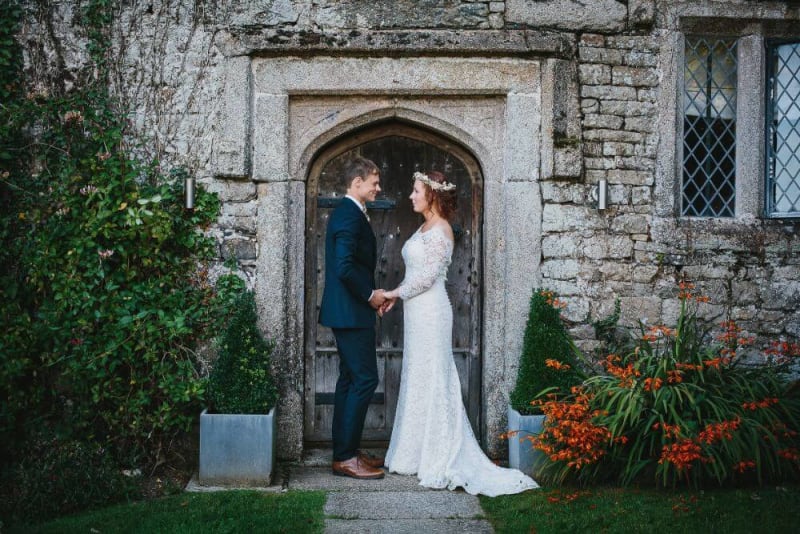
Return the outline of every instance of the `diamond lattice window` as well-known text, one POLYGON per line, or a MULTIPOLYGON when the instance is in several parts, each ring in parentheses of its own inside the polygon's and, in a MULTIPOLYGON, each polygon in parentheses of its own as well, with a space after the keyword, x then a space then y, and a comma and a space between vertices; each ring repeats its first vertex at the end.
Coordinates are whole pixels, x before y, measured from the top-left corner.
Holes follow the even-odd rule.
POLYGON ((767 158, 766 187, 767 215, 774 217, 800 217, 800 42, 769 45, 767 57, 767 158))
POLYGON ((681 214, 687 216, 716 217, 734 217, 735 196, 736 102, 737 69, 736 40, 695 37, 687 37, 685 47, 684 90, 683 171, 681 214))

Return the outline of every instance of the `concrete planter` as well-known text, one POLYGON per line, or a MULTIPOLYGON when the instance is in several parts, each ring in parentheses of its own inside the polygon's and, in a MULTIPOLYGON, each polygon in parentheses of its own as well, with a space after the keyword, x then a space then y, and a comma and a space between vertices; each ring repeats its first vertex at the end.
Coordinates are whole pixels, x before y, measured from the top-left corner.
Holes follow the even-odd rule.
POLYGON ((534 475, 540 463, 544 460, 545 456, 543 452, 533 448, 532 444, 527 438, 541 433, 544 428, 545 415, 523 415, 508 405, 508 425, 509 433, 514 433, 508 437, 509 455, 509 466, 529 475, 534 475))
POLYGON ((267 414, 244 415, 240 414, 209 414, 205 409, 200 416, 200 445, 199 484, 206 485, 266 486, 270 484, 275 460, 275 446, 276 426, 275 407, 267 414))

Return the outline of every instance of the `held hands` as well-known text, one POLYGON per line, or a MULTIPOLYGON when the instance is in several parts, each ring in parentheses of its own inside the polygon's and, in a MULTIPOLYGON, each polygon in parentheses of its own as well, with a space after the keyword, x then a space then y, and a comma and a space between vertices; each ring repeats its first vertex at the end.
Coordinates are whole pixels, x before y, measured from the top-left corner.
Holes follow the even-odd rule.
POLYGON ((388 291, 384 292, 384 297, 387 299, 378 311, 379 316, 381 316, 392 309, 396 302, 399 296, 399 292, 395 289, 396 290, 388 291))
POLYGON ((369 301, 370 306, 382 317, 384 313, 388 311, 393 307, 397 297, 396 290, 388 292, 382 289, 376 289, 373 293, 369 301))

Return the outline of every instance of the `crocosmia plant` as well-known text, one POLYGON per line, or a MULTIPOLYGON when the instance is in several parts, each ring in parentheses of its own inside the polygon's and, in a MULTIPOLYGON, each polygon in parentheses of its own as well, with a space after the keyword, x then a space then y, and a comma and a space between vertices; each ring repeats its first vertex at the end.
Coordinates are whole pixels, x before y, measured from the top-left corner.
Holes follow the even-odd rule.
POLYGON ((583 482, 609 480, 625 484, 650 481, 662 486, 720 484, 746 479, 776 481, 799 473, 798 433, 800 418, 800 398, 794 385, 792 369, 800 355, 799 345, 780 340, 757 352, 753 347, 755 338, 745 334, 732 319, 717 325, 707 325, 697 316, 698 305, 710 299, 693 293, 694 285, 683 281, 679 288, 680 312, 675 326, 641 324, 598 363, 598 372, 573 389, 569 395, 536 400, 547 417, 544 431, 532 444, 547 454, 549 461, 543 472, 554 481, 573 478, 583 482))

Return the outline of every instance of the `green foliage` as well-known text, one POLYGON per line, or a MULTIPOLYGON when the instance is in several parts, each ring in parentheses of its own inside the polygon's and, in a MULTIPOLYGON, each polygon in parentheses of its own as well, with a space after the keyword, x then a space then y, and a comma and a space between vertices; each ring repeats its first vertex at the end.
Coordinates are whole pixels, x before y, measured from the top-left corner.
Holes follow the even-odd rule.
POLYGON ((598 487, 587 490, 548 488, 518 494, 494 497, 480 497, 481 506, 497 534, 536 533, 540 534, 589 533, 593 532, 655 534, 694 533, 791 533, 797 531, 797 511, 800 507, 800 486, 771 488, 719 489, 700 491, 667 491, 660 489, 598 487))
POLYGON ((253 293, 248 291, 241 294, 233 305, 234 309, 232 316, 219 343, 218 356, 209 378, 209 397, 212 409, 217 413, 246 414, 265 414, 274 406, 277 397, 277 392, 270 370, 270 358, 274 348, 274 344, 265 340, 257 326, 257 314, 253 293))
POLYGON ((16 526, 4 531, 10 533, 40 534, 87 533, 92 532, 115 533, 219 533, 232 532, 277 533, 296 533, 311 534, 323 532, 325 520, 324 507, 326 496, 324 491, 302 491, 294 490, 286 493, 275 493, 252 491, 228 491, 205 493, 187 493, 150 501, 130 504, 122 504, 33 526, 29 525, 16 526))
POLYGON ((513 408, 523 414, 541 413, 537 406, 532 406, 531 402, 544 393, 567 393, 573 385, 580 383, 582 375, 577 366, 576 357, 578 352, 567 331, 561 318, 559 304, 553 293, 549 291, 536 289, 532 294, 515 388, 511 391, 510 402, 513 408), (548 359, 571 367, 560 370, 546 364, 548 359))
MULTIPOLYGON (((800 428, 800 397, 792 391, 789 370, 790 356, 773 352, 768 364, 751 364, 741 356, 751 342, 732 321, 722 322, 722 332, 712 338, 711 327, 697 316, 697 300, 705 301, 705 297, 694 297, 682 286, 680 313, 675 328, 641 325, 630 333, 627 344, 620 347, 620 353, 606 356, 601 373, 587 379, 578 393, 543 406, 546 412, 574 418, 568 425, 550 416, 537 447, 548 452, 550 460, 544 471, 551 480, 560 481, 572 476, 583 482, 610 480, 624 484, 651 482, 661 486, 722 484, 737 481, 779 481, 796 476, 800 470, 798 432, 800 428), (591 461, 580 464, 574 460, 592 443, 591 461), (604 443, 591 442, 593 436, 606 436, 604 443), (551 431, 568 428, 568 433, 551 431)), ((796 345, 791 345, 793 352, 799 352, 796 345)))
POLYGON ((111 457, 100 446, 72 440, 63 440, 53 436, 38 435, 29 441, 29 449, 21 462, 5 472, 0 487, 0 516, 9 524, 20 522, 36 522, 97 506, 129 499, 137 495, 136 478, 123 475, 111 457))
MULTIPOLYGON (((68 94, 24 91, 19 50, 12 37, 22 12, 15 3, 0 14, 0 90, 5 97, 0 102, 0 320, 0 457, 7 466, 25 456, 24 443, 29 431, 43 423, 54 424, 83 442, 100 443, 122 462, 158 463, 175 434, 186 431, 194 422, 204 395, 205 381, 199 375, 194 349, 198 339, 212 338, 236 284, 218 293, 210 284, 204 262, 215 257, 215 241, 198 230, 213 222, 220 206, 216 196, 198 188, 196 209, 190 212, 182 208, 182 181, 130 157, 124 148, 125 112, 109 97, 103 84, 77 87, 68 94)), ((99 40, 109 19, 111 2, 96 1, 85 4, 92 42, 99 40)))

